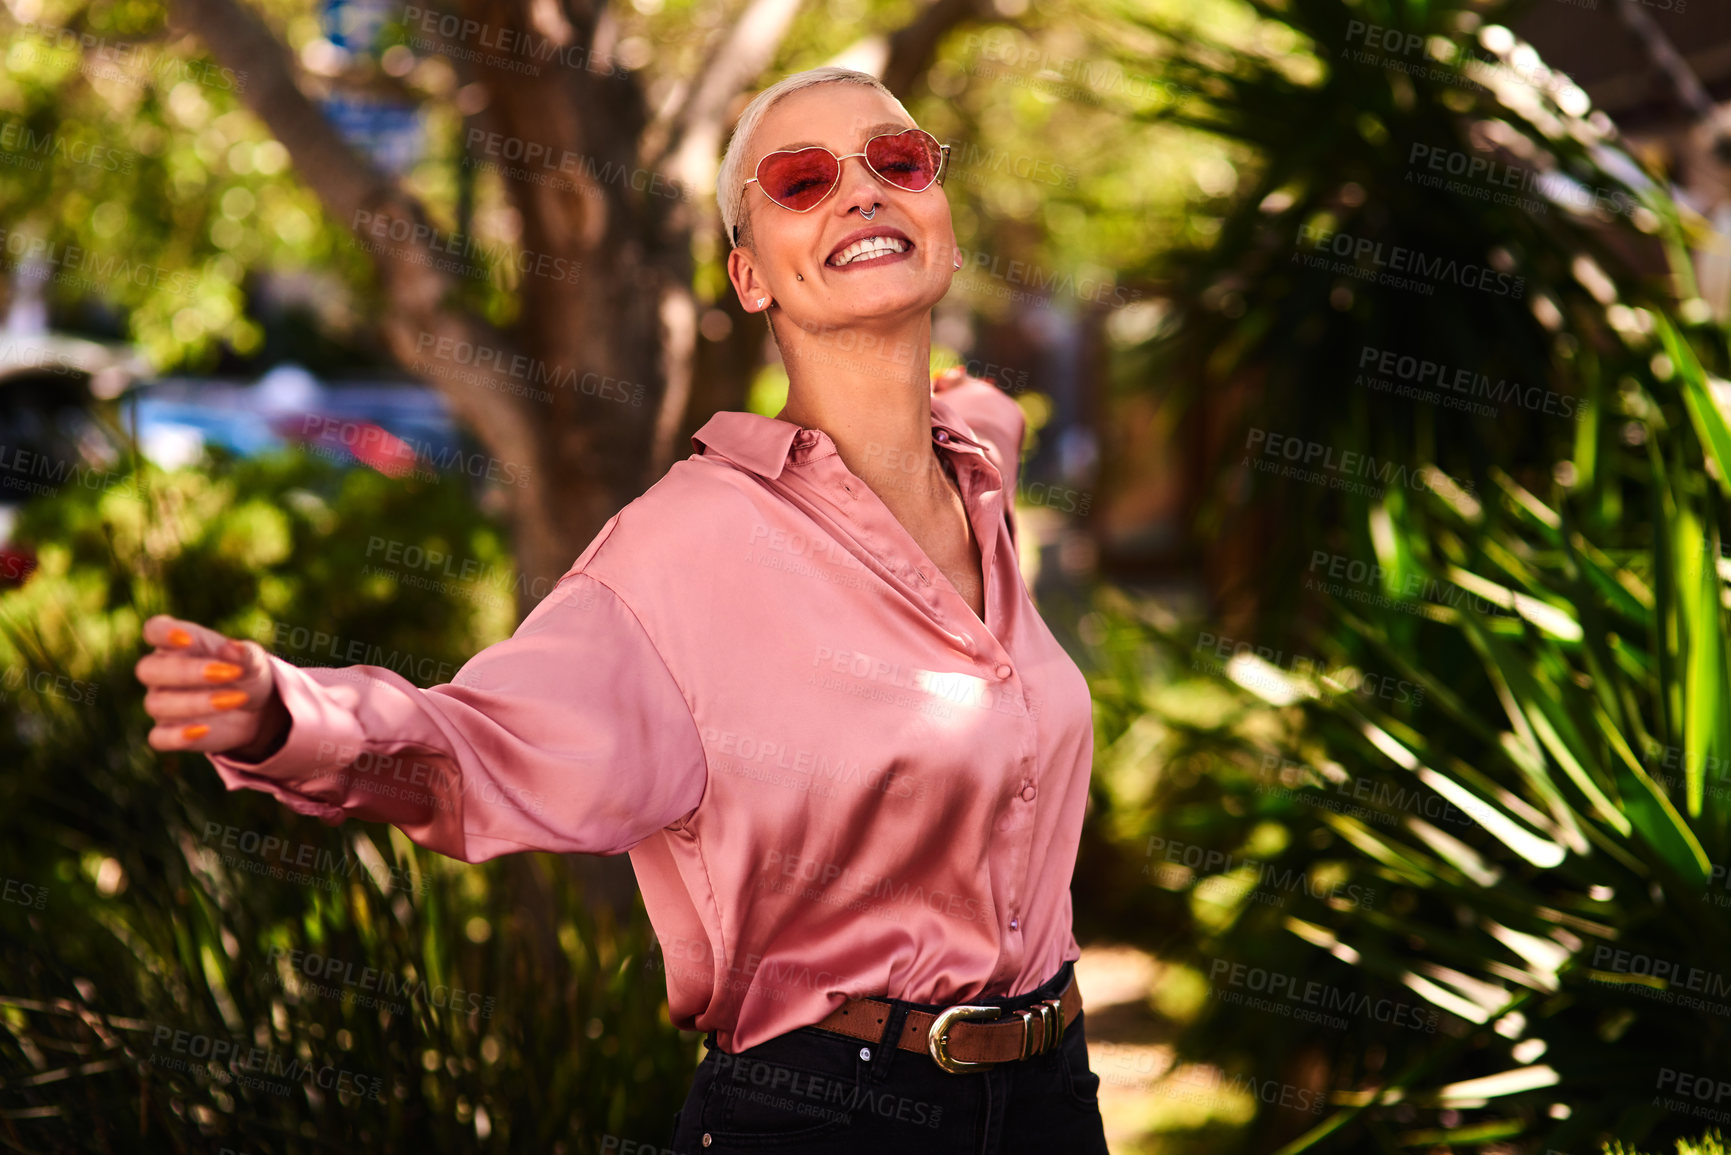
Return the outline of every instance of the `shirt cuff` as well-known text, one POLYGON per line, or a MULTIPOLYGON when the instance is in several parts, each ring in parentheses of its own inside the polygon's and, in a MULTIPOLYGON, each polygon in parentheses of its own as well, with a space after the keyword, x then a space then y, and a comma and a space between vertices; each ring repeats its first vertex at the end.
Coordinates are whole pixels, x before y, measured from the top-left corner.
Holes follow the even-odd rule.
MULTIPOLYGON (((246 788, 264 791, 291 809, 333 823, 342 821, 344 812, 340 802, 347 792, 347 767, 364 751, 365 733, 353 710, 354 690, 327 686, 312 674, 274 655, 270 656, 276 688, 290 716, 290 729, 280 750, 258 763, 245 762, 224 754, 210 753, 206 755, 230 791, 246 788)), ((354 676, 346 671, 333 670, 322 673, 324 678, 347 680, 354 676)))

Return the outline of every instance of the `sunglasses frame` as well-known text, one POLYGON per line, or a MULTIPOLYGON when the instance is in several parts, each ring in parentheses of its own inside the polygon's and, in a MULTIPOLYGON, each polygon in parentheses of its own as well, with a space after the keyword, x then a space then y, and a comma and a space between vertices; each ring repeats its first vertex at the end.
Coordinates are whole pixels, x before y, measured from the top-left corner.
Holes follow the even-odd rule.
MULTIPOLYGON (((866 141, 865 148, 858 152, 839 156, 823 146, 815 145, 797 149, 778 150, 761 157, 755 172, 760 172, 763 164, 774 157, 782 155, 795 155, 817 148, 831 155, 837 162, 837 177, 818 201, 804 209, 797 209, 783 204, 767 192, 757 174, 744 182, 746 186, 756 183, 769 201, 785 211, 803 213, 812 211, 824 203, 840 186, 842 165, 847 159, 860 158, 871 173, 879 180, 902 191, 918 193, 943 185, 950 157, 951 145, 939 142, 935 136, 916 127, 895 132, 879 133, 866 141), (940 159, 932 180, 918 189, 910 189, 896 183, 878 171, 867 158, 867 151, 875 140, 905 135, 909 131, 919 131, 939 147, 940 159)), ((737 223, 733 228, 733 241, 737 246, 739 227, 737 223)))

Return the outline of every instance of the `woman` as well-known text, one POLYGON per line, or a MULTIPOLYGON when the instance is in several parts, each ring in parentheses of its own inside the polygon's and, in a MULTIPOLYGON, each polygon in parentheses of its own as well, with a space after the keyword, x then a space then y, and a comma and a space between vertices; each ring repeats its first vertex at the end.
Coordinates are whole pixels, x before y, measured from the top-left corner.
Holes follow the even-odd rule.
POLYGON ((930 314, 961 262, 940 180, 946 154, 873 77, 829 67, 790 77, 760 94, 743 113, 717 179, 732 282, 746 310, 767 313, 790 377, 788 402, 777 418, 723 411, 693 436, 697 451, 611 519, 511 638, 477 654, 450 683, 422 691, 385 668, 302 669, 188 622, 153 617, 144 636, 158 650, 140 661, 155 749, 206 751, 229 787, 265 790, 303 814, 393 822, 420 844, 471 863, 520 850, 629 854, 665 957, 672 1019, 710 1044, 676 1124, 676 1151, 1105 1152, 1076 987, 1069 892, 1092 759, 1091 706, 1086 682, 1038 616, 1017 567, 1012 498, 1023 428, 1019 407, 987 381, 929 373, 930 314))

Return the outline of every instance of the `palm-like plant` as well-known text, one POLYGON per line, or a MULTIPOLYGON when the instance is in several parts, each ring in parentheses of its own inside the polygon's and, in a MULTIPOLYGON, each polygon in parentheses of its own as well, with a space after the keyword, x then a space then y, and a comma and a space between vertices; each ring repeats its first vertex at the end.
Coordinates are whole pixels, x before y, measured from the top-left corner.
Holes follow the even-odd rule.
POLYGON ((1362 548, 1371 500, 1349 490, 1300 484, 1240 465, 1266 451, 1270 437, 1366 453, 1399 467, 1412 488, 1421 465, 1435 465, 1469 491, 1485 484, 1489 467, 1546 469, 1569 439, 1591 446, 1603 431, 1588 411, 1616 381, 1598 378, 1595 351, 1577 346, 1606 325, 1603 269, 1660 272, 1659 218, 1644 199, 1665 194, 1619 148, 1614 125, 1586 107, 1586 97, 1492 20, 1494 5, 1294 0, 1254 3, 1262 52, 1240 50, 1195 28, 1148 30, 1174 43, 1168 67, 1170 89, 1198 95, 1144 115, 1209 135, 1236 171, 1227 191, 1196 204, 1201 244, 1169 254, 1146 278, 1172 285, 1173 314, 1163 332, 1125 359, 1124 381, 1161 380, 1175 401, 1191 407, 1204 484, 1197 528, 1204 544, 1218 537, 1265 539, 1255 561, 1219 575, 1222 595, 1246 594, 1260 607, 1264 632, 1296 618, 1305 601, 1291 575, 1303 570, 1312 548, 1362 548), (1438 380, 1460 370, 1475 377, 1451 390, 1438 380), (1594 315, 1580 322, 1568 310, 1575 302, 1594 315), (1311 526, 1308 539, 1278 529, 1311 526))
MULTIPOLYGON (((1709 1120, 1695 1091, 1731 1070, 1731 910, 1721 904, 1731 858, 1731 729, 1722 537, 1731 486, 1725 335, 1697 295, 1687 247, 1696 222, 1620 148, 1613 125, 1505 30, 1461 6, 1296 1, 1255 5, 1261 19, 1317 50, 1312 72, 1193 40, 1176 58, 1175 79, 1205 95, 1179 118, 1245 146, 1248 190, 1226 208, 1217 243, 1180 264, 1187 306, 1149 353, 1198 398, 1216 399, 1214 518, 1236 506, 1263 530, 1254 642, 1321 655, 1318 668, 1242 655, 1225 672, 1274 715, 1268 726, 1239 725, 1209 756, 1207 781, 1165 789, 1224 812, 1193 827, 1238 862, 1259 841, 1270 864, 1375 890, 1369 904, 1303 895, 1275 907, 1245 901, 1196 924, 1195 962, 1216 974, 1220 958, 1390 1005, 1409 998, 1437 1013, 1435 1034, 1365 1012, 1323 1025, 1211 1001, 1180 1047, 1269 1080, 1327 1087, 1334 1109, 1315 1126, 1269 1109, 1248 1150, 1350 1150, 1521 1143, 1561 1150, 1698 1133, 1709 1120), (1253 430, 1396 463, 1409 481, 1348 491, 1281 481, 1241 465, 1253 430), (1514 174, 1532 203, 1503 204, 1481 184, 1425 182, 1433 155, 1514 174), (1475 286, 1437 271, 1430 296, 1379 282, 1398 246, 1415 268, 1476 267, 1475 286), (1380 389, 1388 353, 1454 369, 1380 389), (1457 408, 1442 381, 1479 381, 1491 382, 1490 416, 1457 408), (1521 278, 1519 296, 1483 288, 1485 270, 1521 278), (1363 690, 1392 683, 1411 688, 1394 698, 1363 690)), ((1108 768, 1135 749, 1134 706, 1108 692, 1108 768)), ((1163 817, 1150 826, 1170 837, 1202 839, 1163 817)))

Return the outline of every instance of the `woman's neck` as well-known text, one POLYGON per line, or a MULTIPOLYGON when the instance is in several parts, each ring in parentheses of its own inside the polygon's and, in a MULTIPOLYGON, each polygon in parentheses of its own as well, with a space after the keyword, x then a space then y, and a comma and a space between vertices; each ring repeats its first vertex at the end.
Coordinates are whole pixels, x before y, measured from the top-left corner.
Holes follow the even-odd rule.
POLYGON ((932 443, 931 426, 928 321, 923 341, 904 343, 899 356, 892 345, 879 357, 880 343, 861 352, 856 341, 843 353, 828 345, 809 340, 783 350, 790 381, 788 399, 777 418, 822 431, 834 442, 844 465, 890 505, 927 506, 945 499, 948 485, 932 443))

